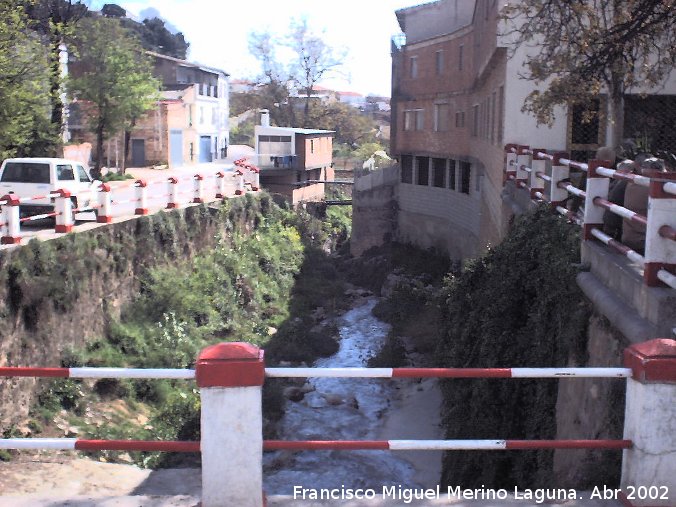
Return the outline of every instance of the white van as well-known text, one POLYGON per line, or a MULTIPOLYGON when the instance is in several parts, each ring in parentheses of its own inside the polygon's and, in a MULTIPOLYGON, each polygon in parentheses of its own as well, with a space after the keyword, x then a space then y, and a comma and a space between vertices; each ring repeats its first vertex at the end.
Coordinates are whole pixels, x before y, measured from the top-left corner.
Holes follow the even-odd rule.
MULTIPOLYGON (((75 208, 83 208, 97 202, 97 191, 101 182, 93 179, 83 164, 77 161, 55 158, 13 158, 5 160, 0 168, 0 197, 9 194, 14 194, 21 198, 45 196, 60 189, 64 189, 70 191, 75 208)), ((46 213, 53 211, 54 205, 54 198, 45 197, 40 199, 33 199, 20 203, 20 213, 22 217, 46 213)))

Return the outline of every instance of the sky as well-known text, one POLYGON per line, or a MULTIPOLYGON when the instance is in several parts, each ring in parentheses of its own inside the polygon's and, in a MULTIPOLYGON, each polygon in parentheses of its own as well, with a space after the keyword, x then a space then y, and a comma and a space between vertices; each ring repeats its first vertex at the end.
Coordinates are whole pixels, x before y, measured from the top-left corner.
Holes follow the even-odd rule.
MULTIPOLYGON (((370 94, 389 96, 391 89, 390 41, 392 36, 401 32, 394 14, 396 9, 419 4, 422 0, 341 0, 333 2, 310 0, 120 0, 115 2, 134 15, 138 15, 150 8, 158 11, 163 19, 183 33, 190 46, 187 59, 225 70, 234 79, 254 78, 259 72, 257 62, 248 51, 248 35, 253 31, 269 30, 280 37, 287 33, 291 18, 306 17, 312 31, 321 35, 327 44, 348 51, 341 75, 334 75, 324 80, 322 85, 341 91, 355 91, 365 95, 370 94)), ((91 0, 91 9, 99 9, 105 3, 116 3, 110 0, 91 0)))

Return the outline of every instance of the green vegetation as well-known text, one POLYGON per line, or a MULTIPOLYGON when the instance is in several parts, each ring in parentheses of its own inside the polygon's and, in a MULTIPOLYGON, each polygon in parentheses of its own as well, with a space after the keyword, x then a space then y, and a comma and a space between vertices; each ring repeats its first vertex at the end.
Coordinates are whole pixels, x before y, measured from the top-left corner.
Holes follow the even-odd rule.
POLYGON ((134 179, 133 175, 126 173, 115 173, 111 172, 101 176, 100 180, 104 182, 115 181, 122 181, 127 180, 134 179))
MULTIPOLYGON (((584 361, 587 325, 591 310, 575 281, 580 252, 579 233, 544 206, 517 219, 509 234, 501 244, 468 265, 460 275, 446 279, 443 309, 443 340, 438 350, 439 365, 449 367, 542 367, 565 366, 571 360, 584 361)), ((445 436, 450 439, 477 438, 547 439, 555 437, 555 413, 557 382, 538 379, 507 382, 499 380, 448 380, 443 387, 445 436)), ((445 454, 442 481, 446 484, 463 484, 473 488, 487 483, 496 488, 510 488, 517 485, 544 487, 551 486, 553 451, 533 451, 501 454, 472 451, 445 454)))
MULTIPOLYGON (((327 315, 341 308, 344 288, 331 254, 349 235, 339 227, 347 222, 348 209, 336 213, 329 227, 303 210, 294 211, 276 206, 268 195, 248 196, 225 201, 218 211, 205 206, 144 217, 117 232, 108 228, 41 243, 34 241, 3 263, 8 268, 2 278, 9 300, 7 319, 21 317, 28 336, 43 336, 40 326, 47 314, 71 311, 81 303, 91 276, 118 281, 135 275, 140 283, 136 298, 118 314, 108 305, 90 307, 92 316, 105 321, 105 332, 97 338, 63 347, 62 366, 157 367, 180 368, 192 367, 199 351, 206 345, 222 341, 247 341, 265 348, 267 362, 306 361, 336 352, 335 330, 317 326, 311 312, 321 305, 327 315), (198 247, 206 231, 216 231, 219 238, 214 247, 182 260, 185 241, 198 247)), ((58 380, 41 382, 42 388, 30 417, 50 435, 56 422, 91 438, 178 439, 199 439, 199 397, 193 383, 182 381, 142 381, 103 379, 96 381, 58 380)), ((271 385, 264 394, 266 417, 279 417, 283 407, 279 385, 271 385)), ((173 463, 173 456, 139 452, 131 457, 144 467, 173 463)), ((119 453, 94 453, 113 460, 120 459, 119 453)))

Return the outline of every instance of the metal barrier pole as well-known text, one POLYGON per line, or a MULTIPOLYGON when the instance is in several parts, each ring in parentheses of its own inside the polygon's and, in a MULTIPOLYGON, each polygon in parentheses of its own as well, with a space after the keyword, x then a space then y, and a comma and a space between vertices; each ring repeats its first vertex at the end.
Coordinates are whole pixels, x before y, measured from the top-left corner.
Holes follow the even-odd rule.
POLYGON ((55 198, 55 212, 56 214, 55 219, 56 223, 55 228, 55 233, 67 233, 72 231, 74 224, 73 204, 71 198, 71 194, 69 190, 61 189, 54 192, 58 194, 55 198))
POLYGON ((264 352, 251 344, 233 342, 217 344, 206 348, 199 355, 196 366, 196 380, 200 389, 201 403, 202 498, 202 507, 259 507, 263 506, 262 477, 262 387, 265 377, 264 352))
POLYGON ((596 160, 591 160, 588 164, 588 175, 587 175, 583 230, 583 239, 588 240, 595 239, 591 232, 593 228, 603 229, 603 216, 606 209, 593 203, 595 198, 600 197, 605 200, 608 200, 609 185, 610 179, 596 173, 596 168, 601 167, 612 167, 612 161, 596 160))
POLYGON ((647 220, 645 251, 644 280, 648 286, 660 286, 659 272, 663 270, 676 276, 676 241, 673 237, 673 232, 676 228, 676 195, 666 192, 664 188, 668 180, 676 180, 676 173, 656 173, 651 175, 647 220), (671 232, 671 238, 667 231, 671 232))
POLYGON ((630 346, 624 352, 624 365, 633 369, 633 377, 627 380, 624 438, 633 440, 632 448, 623 451, 621 487, 631 504, 636 507, 647 506, 672 506, 676 493, 676 476, 674 472, 676 464, 676 339, 658 339, 630 346))

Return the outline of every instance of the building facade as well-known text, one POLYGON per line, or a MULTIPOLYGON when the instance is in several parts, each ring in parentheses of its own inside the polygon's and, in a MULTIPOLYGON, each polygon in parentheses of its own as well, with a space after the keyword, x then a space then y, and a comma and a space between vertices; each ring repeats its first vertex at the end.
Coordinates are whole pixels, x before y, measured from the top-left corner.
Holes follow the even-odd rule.
MULTIPOLYGON (((556 120, 552 126, 537 125, 535 118, 521 111, 526 96, 535 89, 535 83, 518 78, 530 49, 520 48, 508 56, 509 41, 500 36, 499 13, 502 3, 492 0, 440 0, 395 11, 403 34, 392 40, 392 153, 400 160, 401 178, 398 190, 398 235, 400 239, 427 248, 436 247, 457 260, 473 256, 502 239, 513 211, 503 198, 504 144, 515 143, 545 149, 570 151, 574 159, 584 159, 605 143, 607 126, 601 122, 584 125, 580 113, 574 106, 555 109, 556 120)), ((675 99, 676 83, 673 78, 658 92, 662 99, 675 99)), ((635 98, 639 95, 628 95, 628 104, 635 98)), ((598 106, 605 107, 601 98, 598 106)))
POLYGON ((261 124, 256 126, 254 135, 255 139, 256 164, 260 169, 260 185, 274 195, 278 195, 289 201, 294 205, 304 201, 315 201, 323 199, 325 192, 325 181, 332 181, 334 177, 332 158, 333 150, 332 146, 334 131, 270 126, 269 112, 264 109, 261 113, 261 124))

